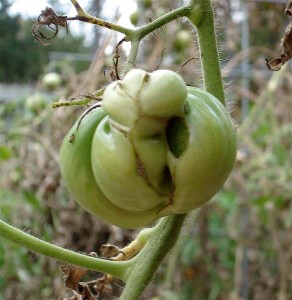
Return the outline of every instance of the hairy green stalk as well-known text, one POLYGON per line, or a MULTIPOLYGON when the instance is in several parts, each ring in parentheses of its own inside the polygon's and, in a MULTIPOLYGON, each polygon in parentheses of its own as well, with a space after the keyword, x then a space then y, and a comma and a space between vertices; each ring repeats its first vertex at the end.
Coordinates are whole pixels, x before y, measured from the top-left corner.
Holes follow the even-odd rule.
POLYGON ((134 300, 138 299, 152 278, 161 262, 162 262, 166 255, 173 247, 177 240, 184 222, 186 214, 182 214, 166 217, 165 217, 155 226, 155 233, 151 235, 145 246, 141 251, 134 259, 135 263, 132 268, 128 270, 127 283, 123 292, 119 300, 134 300))
POLYGON ((188 17, 191 22, 195 25, 197 30, 202 68, 204 84, 205 90, 211 93, 225 105, 225 97, 222 78, 221 73, 220 62, 218 53, 216 35, 214 23, 214 15, 212 6, 210 0, 199 0, 201 1, 192 0, 193 6, 196 8, 199 4, 200 10, 200 14, 197 13, 198 9, 193 10, 189 13, 188 17))
POLYGON ((67 263, 79 266, 92 270, 101 272, 108 273, 125 281, 125 273, 127 269, 131 264, 130 260, 121 262, 117 261, 110 261, 98 258, 93 257, 75 252, 52 244, 35 237, 16 228, 0 220, 0 236, 1 236, 19 245, 27 248, 37 253, 42 254, 48 257, 67 263))

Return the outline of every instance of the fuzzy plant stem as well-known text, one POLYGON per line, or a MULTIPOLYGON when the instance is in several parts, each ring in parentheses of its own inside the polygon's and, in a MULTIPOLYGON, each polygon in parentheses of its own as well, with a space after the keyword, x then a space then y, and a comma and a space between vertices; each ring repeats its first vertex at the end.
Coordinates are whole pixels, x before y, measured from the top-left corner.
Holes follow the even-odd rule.
POLYGON ((96 271, 108 273, 123 280, 125 280, 124 274, 127 269, 127 266, 132 263, 129 261, 118 262, 114 261, 110 261, 93 257, 75 252, 52 244, 35 237, 20 230, 0 220, 0 236, 9 240, 23 247, 25 247, 37 253, 42 254, 48 257, 67 263, 72 264, 96 271))
POLYGON ((211 1, 207 0, 194 0, 190 2, 193 3, 193 7, 196 8, 199 4, 200 10, 200 14, 197 13, 197 9, 190 12, 188 16, 189 19, 195 26, 197 30, 199 45, 201 62, 203 75, 204 85, 205 90, 211 93, 225 105, 225 97, 222 78, 220 64, 219 56, 217 46, 216 32, 215 31, 213 7, 212 9, 211 1))
POLYGON ((172 247, 173 247, 177 240, 184 222, 186 215, 184 214, 164 217, 155 228, 155 233, 151 235, 151 236, 144 247, 140 252, 133 260, 135 262, 127 275, 127 283, 123 292, 119 300, 137 300, 151 280, 158 267, 172 247))

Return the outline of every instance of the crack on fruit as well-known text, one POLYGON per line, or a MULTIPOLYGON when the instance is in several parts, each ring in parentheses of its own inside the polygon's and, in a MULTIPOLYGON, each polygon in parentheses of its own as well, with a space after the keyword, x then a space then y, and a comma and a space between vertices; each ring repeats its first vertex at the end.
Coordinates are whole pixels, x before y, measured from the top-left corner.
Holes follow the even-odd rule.
POLYGON ((132 145, 135 157, 136 165, 136 170, 137 174, 141 176, 148 186, 152 189, 161 197, 165 196, 152 184, 148 176, 143 163, 142 162, 132 142, 133 141, 130 141, 132 145))
POLYGON ((168 206, 173 205, 174 201, 175 188, 173 185, 173 188, 170 193, 169 195, 169 199, 168 206))
POLYGON ((135 154, 136 166, 136 170, 138 174, 139 175, 144 179, 148 186, 152 188, 154 190, 160 195, 158 191, 155 188, 151 182, 148 176, 147 175, 145 168, 136 151, 134 147, 133 148, 135 154))
POLYGON ((161 194, 165 196, 170 196, 175 187, 174 186, 172 175, 168 166, 165 166, 164 170, 163 171, 163 176, 159 183, 158 188, 161 194))
POLYGON ((173 186, 173 188, 170 193, 168 197, 168 202, 157 211, 156 213, 159 214, 164 210, 168 208, 170 206, 174 204, 175 188, 175 186, 173 186))
POLYGON ((150 78, 150 77, 149 73, 146 73, 143 79, 142 84, 143 85, 145 84, 143 83, 148 83, 150 78))
POLYGON ((115 124, 116 123, 111 122, 111 120, 109 117, 109 123, 110 123, 109 125, 111 126, 122 134, 123 134, 125 138, 128 138, 129 132, 128 132, 125 130, 124 130, 115 124))
POLYGON ((126 95, 127 96, 133 100, 134 102, 135 100, 127 91, 127 89, 126 89, 121 81, 118 81, 116 86, 115 87, 116 89, 117 85, 126 95))
POLYGON ((141 101, 141 95, 144 85, 149 82, 150 76, 150 74, 146 72, 143 78, 140 86, 137 92, 136 96, 134 100, 135 103, 138 111, 139 116, 142 117, 143 115, 141 101))
POLYGON ((175 187, 173 181, 172 176, 168 167, 165 167, 163 177, 157 189, 153 184, 152 184, 149 178, 145 169, 144 165, 138 155, 133 144, 132 144, 135 155, 136 164, 136 168, 137 174, 141 176, 145 181, 148 186, 156 192, 158 196, 163 197, 168 197, 168 202, 163 206, 161 208, 158 212, 162 211, 162 210, 168 206, 173 204, 173 202, 175 191, 175 187))

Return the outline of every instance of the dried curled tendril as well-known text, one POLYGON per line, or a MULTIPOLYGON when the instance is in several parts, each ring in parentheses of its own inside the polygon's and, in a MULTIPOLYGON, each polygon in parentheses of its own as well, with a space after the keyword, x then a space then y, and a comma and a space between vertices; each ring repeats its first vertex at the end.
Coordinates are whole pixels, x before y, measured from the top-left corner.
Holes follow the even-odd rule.
POLYGON ((49 44, 45 42, 45 41, 53 39, 58 33, 59 29, 59 26, 66 28, 67 34, 68 32, 67 20, 67 16, 60 16, 56 14, 52 8, 47 7, 46 9, 42 10, 36 21, 33 24, 32 28, 32 32, 36 40, 41 44, 45 46, 49 44), (47 26, 49 28, 53 31, 53 35, 47 35, 41 32, 40 30, 43 26, 47 26))

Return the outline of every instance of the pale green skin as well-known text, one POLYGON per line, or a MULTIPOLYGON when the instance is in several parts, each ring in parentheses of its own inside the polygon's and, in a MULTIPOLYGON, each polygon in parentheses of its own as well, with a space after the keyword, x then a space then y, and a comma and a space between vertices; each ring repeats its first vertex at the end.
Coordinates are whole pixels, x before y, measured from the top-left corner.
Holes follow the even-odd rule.
POLYGON ((126 228, 138 228, 150 223, 156 219, 156 215, 154 210, 147 212, 138 213, 129 211, 118 207, 111 203, 103 194, 96 182, 93 174, 91 160, 91 146, 94 133, 99 123, 106 115, 102 107, 90 112, 82 121, 77 132, 76 132, 78 120, 73 126, 65 138, 61 147, 60 154, 60 164, 62 176, 66 186, 70 193, 79 204, 87 211, 114 225, 126 228), (72 134, 75 135, 74 141, 70 143, 72 134))
POLYGON ((123 80, 112 84, 106 89, 103 100, 103 107, 109 115, 101 108, 94 110, 83 119, 77 132, 75 124, 65 139, 61 149, 60 161, 62 174, 66 185, 71 194, 86 210, 115 225, 126 228, 139 228, 165 215, 186 213, 202 205, 211 199, 224 183, 233 168, 236 152, 236 136, 234 127, 224 106, 214 97, 208 93, 196 88, 188 88, 179 76, 172 72, 159 71, 149 74, 140 70, 133 70, 123 80), (181 154, 174 156, 168 145, 176 141, 167 142, 166 134, 167 122, 174 117, 181 117, 187 131, 181 132, 182 138, 186 143, 181 154), (69 144, 70 136, 75 133, 75 140, 69 144), (160 100, 164 92, 167 97, 160 100), (165 173, 167 167, 169 172, 165 173))

